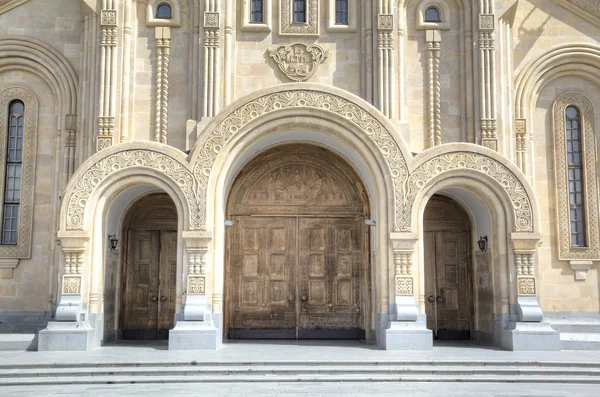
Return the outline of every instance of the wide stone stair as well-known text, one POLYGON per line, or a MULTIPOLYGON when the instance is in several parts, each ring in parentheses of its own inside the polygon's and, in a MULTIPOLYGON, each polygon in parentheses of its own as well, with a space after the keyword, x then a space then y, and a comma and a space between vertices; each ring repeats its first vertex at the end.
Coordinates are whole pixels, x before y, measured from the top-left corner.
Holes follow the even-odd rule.
POLYGON ((0 388, 6 386, 39 385, 103 384, 122 384, 248 382, 447 382, 488 382, 593 384, 600 383, 600 363, 588 362, 516 361, 475 361, 426 360, 422 361, 353 361, 305 362, 283 361, 261 362, 168 362, 73 364, 12 364, 0 365, 0 388))
POLYGON ((587 318, 572 318, 568 319, 554 318, 549 319, 550 324, 556 331, 560 332, 561 349, 566 350, 600 350, 600 318, 587 318))

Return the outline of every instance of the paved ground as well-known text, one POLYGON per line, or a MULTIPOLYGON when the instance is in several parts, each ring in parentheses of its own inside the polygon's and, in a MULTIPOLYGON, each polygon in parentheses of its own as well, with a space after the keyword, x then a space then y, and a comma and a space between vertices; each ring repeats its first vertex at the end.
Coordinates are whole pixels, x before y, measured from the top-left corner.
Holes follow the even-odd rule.
POLYGON ((134 396, 152 396, 173 397, 177 396, 244 397, 275 396, 329 397, 340 396, 347 397, 354 396, 379 397, 383 396, 402 397, 515 397, 598 397, 600 393, 600 385, 554 385, 532 384, 512 384, 434 383, 383 383, 371 384, 361 383, 357 384, 347 383, 316 383, 306 384, 284 383, 259 384, 253 383, 234 383, 232 384, 196 384, 174 385, 105 385, 81 386, 11 387, 0 389, 0 395, 4 397, 55 396, 117 396, 121 397, 134 396))

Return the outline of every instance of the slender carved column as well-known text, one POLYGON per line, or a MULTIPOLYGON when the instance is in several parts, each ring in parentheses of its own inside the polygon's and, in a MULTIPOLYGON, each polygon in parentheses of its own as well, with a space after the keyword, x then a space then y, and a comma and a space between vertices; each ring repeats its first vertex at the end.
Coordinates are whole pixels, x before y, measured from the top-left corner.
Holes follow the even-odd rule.
POLYGON ((497 135, 496 104, 496 87, 495 76, 496 72, 495 59, 495 41, 494 37, 495 21, 495 17, 491 12, 493 11, 492 2, 488 1, 486 6, 479 18, 479 38, 480 60, 480 84, 481 144, 496 151, 498 146, 497 135))
POLYGON ((525 235, 521 236, 517 233, 513 233, 512 239, 514 250, 515 270, 516 274, 517 294, 517 301, 519 313, 519 321, 530 322, 541 322, 543 315, 537 296, 538 292, 536 286, 536 276, 534 260, 534 255, 540 240, 538 235, 529 236, 525 235))
POLYGON ((113 1, 109 0, 105 0, 101 12, 101 55, 100 92, 98 126, 98 134, 96 150, 99 151, 112 146, 115 133, 116 80, 117 70, 116 64, 117 56, 117 11, 113 7, 113 1))
POLYGON ((62 280, 62 296, 55 316, 57 321, 80 321, 79 315, 81 310, 82 300, 83 268, 85 247, 63 247, 64 264, 62 280))
POLYGON ((186 302, 184 312, 184 321, 205 321, 207 312, 207 296, 209 292, 209 275, 212 271, 207 264, 208 245, 212 239, 207 233, 189 232, 184 232, 184 237, 186 245, 187 261, 187 274, 185 275, 186 287, 186 302))
POLYGON ((65 141, 66 153, 66 165, 65 169, 67 174, 67 182, 73 174, 75 169, 76 155, 77 133, 77 127, 78 123, 77 119, 77 115, 67 115, 65 125, 66 137, 65 141))
POLYGON ((415 296, 413 268, 413 257, 415 246, 417 240, 412 234, 406 235, 403 233, 392 233, 391 238, 393 251, 395 282, 395 301, 398 321, 417 321, 418 307, 415 302, 415 296))
POLYGON ((439 69, 440 65, 440 50, 441 34, 439 30, 427 30, 426 35, 428 58, 428 138, 428 148, 442 144, 441 125, 441 98, 440 75, 439 69))
POLYGON ((168 110, 169 68, 170 46, 171 36, 170 27, 156 27, 155 32, 157 57, 156 58, 156 79, 155 102, 155 121, 154 130, 155 132, 154 141, 167 144, 168 122, 168 110))
POLYGON ((208 12, 207 10, 204 14, 204 82, 203 105, 203 117, 213 117, 219 112, 220 90, 221 83, 219 62, 220 52, 220 17, 218 12, 208 12))
POLYGON ((394 40, 393 35, 394 19, 392 14, 379 14, 378 17, 378 106, 380 111, 387 117, 393 117, 393 98, 396 95, 393 91, 393 78, 394 72, 393 68, 394 52, 394 40))
POLYGON ((517 165, 525 175, 527 171, 527 144, 526 123, 526 119, 516 119, 515 122, 516 155, 517 165))

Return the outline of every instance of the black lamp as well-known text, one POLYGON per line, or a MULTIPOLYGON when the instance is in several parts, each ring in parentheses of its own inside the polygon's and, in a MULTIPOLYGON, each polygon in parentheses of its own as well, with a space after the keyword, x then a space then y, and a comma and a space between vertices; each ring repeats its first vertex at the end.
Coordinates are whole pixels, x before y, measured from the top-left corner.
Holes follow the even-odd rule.
POLYGON ((479 241, 478 239, 478 244, 479 248, 482 252, 486 252, 487 248, 488 237, 486 236, 480 237, 479 241))
POLYGON ((111 234, 108 236, 111 250, 115 250, 117 246, 118 242, 118 240, 115 234, 111 234))

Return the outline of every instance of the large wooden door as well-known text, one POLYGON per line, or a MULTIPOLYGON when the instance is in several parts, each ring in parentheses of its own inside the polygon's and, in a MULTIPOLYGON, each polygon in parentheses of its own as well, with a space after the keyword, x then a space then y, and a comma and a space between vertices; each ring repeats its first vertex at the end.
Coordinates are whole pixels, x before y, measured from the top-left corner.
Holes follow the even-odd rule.
POLYGON ((139 230, 129 230, 126 269, 125 304, 123 323, 123 339, 168 339, 168 330, 173 328, 175 307, 176 261, 177 231, 139 230))

